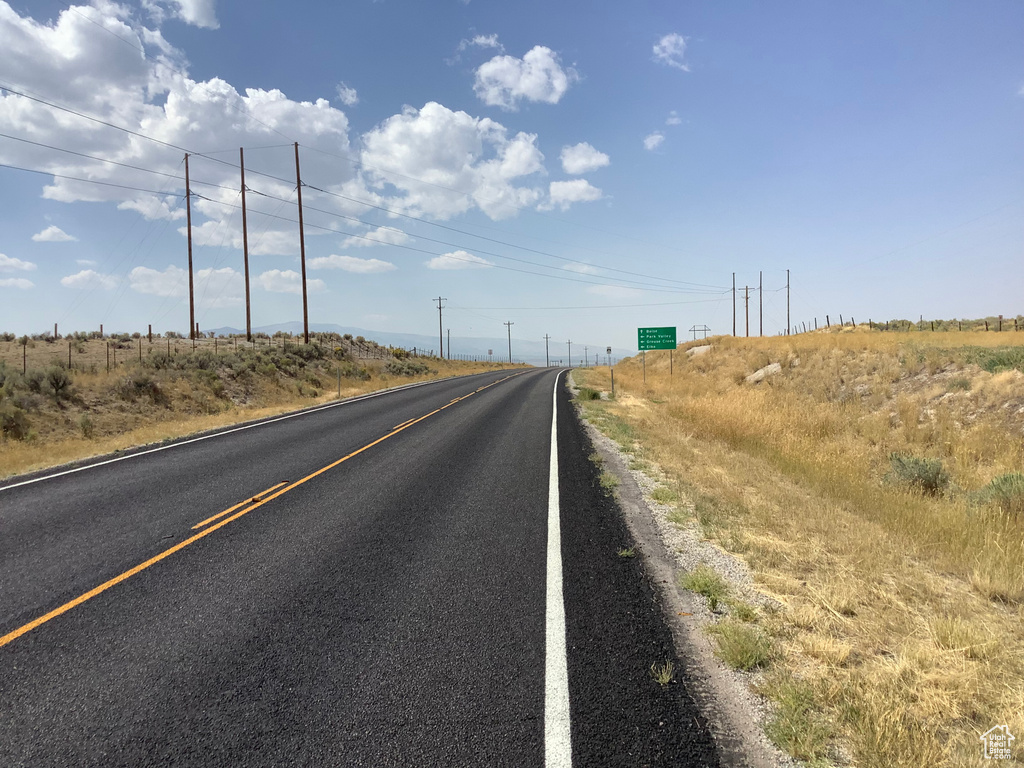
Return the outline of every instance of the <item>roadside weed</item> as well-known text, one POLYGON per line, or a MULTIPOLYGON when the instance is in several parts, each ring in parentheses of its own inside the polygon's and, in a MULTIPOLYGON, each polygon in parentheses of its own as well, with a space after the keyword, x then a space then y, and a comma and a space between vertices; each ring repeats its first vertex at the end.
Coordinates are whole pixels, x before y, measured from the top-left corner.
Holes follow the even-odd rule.
POLYGON ((728 586, 721 576, 707 565, 702 563, 692 571, 680 576, 680 585, 685 589, 703 595, 707 600, 709 608, 712 612, 716 612, 720 601, 724 599, 728 592, 728 586))
POLYGON ((717 645, 717 654, 726 664, 735 669, 746 671, 765 665, 772 657, 772 643, 768 636, 757 627, 729 619, 708 627, 707 631, 715 638, 717 645))
POLYGON ((672 680, 674 672, 674 665, 672 661, 667 661, 662 664, 652 663, 650 670, 650 674, 653 680, 659 684, 663 688, 667 686, 672 680))

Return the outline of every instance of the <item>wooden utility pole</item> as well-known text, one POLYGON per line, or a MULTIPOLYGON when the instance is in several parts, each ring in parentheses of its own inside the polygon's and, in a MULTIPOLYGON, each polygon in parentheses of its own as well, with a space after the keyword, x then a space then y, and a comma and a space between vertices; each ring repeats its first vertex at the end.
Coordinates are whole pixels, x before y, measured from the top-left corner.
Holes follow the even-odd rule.
POLYGON ((190 338, 195 339, 195 316, 194 293, 193 266, 192 232, 191 219, 191 196, 189 174, 189 155, 187 152, 184 159, 185 167, 186 201, 187 223, 188 272, 190 319, 189 325, 190 329, 190 338))
POLYGON ((736 334, 736 290, 735 271, 732 275, 732 287, 733 309, 733 329, 732 334, 735 338, 736 334))
POLYGON ((759 271, 759 336, 763 337, 763 271, 759 271))
POLYGON ((572 368, 571 347, 571 340, 567 340, 568 348, 568 353, 569 367, 572 368))
POLYGON ((450 336, 450 327, 447 331, 447 336, 448 348, 447 359, 450 360, 452 359, 451 349, 450 336))
POLYGON ((506 325, 508 332, 508 343, 509 359, 510 365, 512 362, 511 342, 510 331, 511 325, 513 325, 513 322, 510 321, 503 324, 506 325))
POLYGON ((545 334, 545 347, 546 363, 546 367, 550 367, 549 348, 549 342, 550 336, 547 334, 545 334))
POLYGON ((250 287, 249 262, 247 231, 246 186, 245 182, 244 149, 240 147, 241 193, 243 240, 244 280, 245 285, 246 337, 248 341, 252 341, 251 320, 250 287))
POLYGON ((790 323, 790 271, 791 270, 787 269, 787 283, 786 287, 787 293, 787 336, 791 332, 789 331, 790 323))
POLYGON ((302 186, 299 161, 299 144, 294 142, 295 156, 298 209, 300 244, 300 255, 302 286, 304 343, 309 344, 308 312, 304 234, 301 188, 302 186))
POLYGON ((447 300, 445 297, 439 297, 437 299, 433 299, 438 302, 439 322, 439 342, 441 353, 440 357, 443 359, 444 355, 443 332, 442 309, 442 301, 447 300))

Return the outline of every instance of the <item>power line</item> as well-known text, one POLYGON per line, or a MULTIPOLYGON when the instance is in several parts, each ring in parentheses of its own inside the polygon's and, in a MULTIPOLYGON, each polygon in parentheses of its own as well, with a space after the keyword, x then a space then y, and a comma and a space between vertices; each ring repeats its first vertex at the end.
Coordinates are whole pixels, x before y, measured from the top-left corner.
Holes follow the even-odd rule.
POLYGON ((168 196, 169 192, 163 192, 107 182, 92 179, 88 179, 32 169, 6 164, 0 163, 0 168, 5 168, 44 175, 75 181, 123 189, 161 196, 168 196))
MULTIPOLYGON (((446 191, 452 192, 465 197, 471 197, 471 193, 414 177, 393 170, 381 168, 367 164, 360 158, 330 152, 312 147, 308 148, 326 155, 351 162, 362 167, 377 171, 385 175, 395 176, 446 191)), ((530 210, 531 214, 561 222, 600 232, 647 245, 652 245, 670 251, 678 253, 676 249, 657 243, 651 243, 642 239, 629 236, 592 226, 570 221, 534 210, 530 210)))
POLYGON ((456 305, 450 305, 450 309, 465 311, 477 310, 524 311, 586 310, 593 309, 626 308, 637 308, 667 306, 673 306, 721 302, 721 297, 710 299, 701 299, 673 302, 664 302, 629 304, 565 306, 531 307, 467 307, 456 305))
MULTIPOLYGON (((508 242, 472 233, 435 222, 431 222, 424 219, 407 214, 379 205, 315 187, 308 185, 314 190, 352 202, 381 210, 393 215, 396 215, 411 219, 430 226, 435 226, 462 234, 467 236, 476 238, 531 252, 572 263, 580 264, 586 266, 596 266, 578 260, 572 259, 554 254, 513 244, 508 242)), ((131 135, 146 139, 162 145, 185 153, 203 157, 217 163, 233 168, 239 167, 232 163, 212 157, 200 152, 191 152, 183 147, 163 141, 115 124, 54 103, 38 97, 32 96, 12 88, 0 82, 0 88, 1 88, 17 95, 69 113, 127 133, 131 135)), ((713 286, 676 280, 637 273, 610 267, 605 267, 598 265, 598 268, 610 271, 674 283, 712 289, 720 288, 718 286, 713 286)), ((290 180, 288 180, 268 174, 256 171, 252 171, 251 173, 278 181, 282 183, 291 184, 290 180)), ((82 156, 86 155, 72 151, 40 144, 40 146, 44 146, 60 151, 64 151, 82 156)), ((532 265, 544 268, 552 268, 533 262, 526 262, 523 260, 519 260, 532 265)), ((313 148, 320 152, 331 156, 340 157, 331 153, 313 148)), ((503 257, 496 254, 488 254, 503 258, 513 258, 511 257, 503 257)), ((101 160, 101 161, 119 164, 115 161, 101 160)), ((160 171, 149 171, 151 172, 163 175, 160 171)), ((126 166, 127 167, 132 167, 139 170, 144 170, 134 166, 126 166)), ((91 159, 100 159, 91 156, 87 156, 91 159)), ((15 137, 8 137, 17 140, 22 140, 15 137)), ((328 215, 339 215, 332 212, 328 215)), ((359 221, 362 223, 371 226, 366 222, 359 221)), ((455 247, 461 247, 457 245, 449 244, 455 247)), ((222 185, 211 185, 220 187, 222 185)), ((366 238, 372 241, 373 238, 366 238)))
MULTIPOLYGON (((607 285, 607 282, 600 282, 585 280, 559 275, 554 275, 515 268, 498 264, 490 264, 492 268, 555 279, 593 285, 607 285)), ((355 237, 380 242, 368 237, 321 225, 306 222, 304 226, 336 234, 355 237)), ((384 243, 393 247, 420 253, 431 256, 439 256, 444 254, 403 244, 384 243)), ((261 215, 292 223, 297 223, 297 219, 272 214, 251 209, 247 209, 249 213, 261 215)), ((193 193, 193 196, 217 205, 238 209, 241 207, 193 193)), ((683 291, 644 287, 634 288, 640 290, 667 293, 687 293, 683 291)), ((472 264, 478 264, 478 262, 448 254, 450 258, 472 264)))
POLYGON ((177 175, 133 165, 63 148, 11 135, 4 133, 0 133, 1 137, 48 149, 65 153, 92 160, 143 172, 172 178, 183 181, 181 177, 177 175))
MULTIPOLYGON (((565 270, 565 267, 555 267, 531 261, 484 250, 473 248, 476 253, 517 262, 546 269, 554 269, 565 270)), ((407 232, 398 228, 394 228, 394 230, 408 236, 446 246, 456 248, 461 248, 468 247, 461 244, 436 239, 421 235, 414 236, 407 232)), ((306 205, 305 209, 338 218, 354 221, 365 225, 369 225, 364 221, 356 217, 316 208, 306 205)), ((400 244, 392 243, 365 235, 352 235, 372 242, 376 242, 388 245, 400 246, 400 244)), ((641 286, 648 286, 651 284, 637 281, 620 278, 608 278, 608 280, 613 280, 623 283, 629 283, 641 286)), ((270 199, 280 199, 275 196, 264 193, 257 193, 270 199)), ((443 228, 463 234, 469 234, 453 228, 448 227, 443 228)), ((677 292, 699 293, 703 293, 708 291, 679 291, 677 292)), ((504 243, 500 243, 517 249, 519 247, 512 244, 504 243)), ((303 186, 323 191, 305 184, 303 186)), ((550 255, 554 258, 565 258, 548 254, 544 255, 550 255)), ((493 239, 492 242, 502 242, 493 239)), ((570 258, 564 260, 573 261, 570 258)), ((522 249, 529 251, 532 249, 522 249)))
POLYGON ((312 186, 307 184, 306 186, 319 192, 415 221, 421 223, 483 240, 556 259, 568 262, 597 268, 609 271, 668 282, 699 287, 717 289, 722 287, 682 281, 597 265, 535 249, 480 235, 401 212, 397 210, 312 186))

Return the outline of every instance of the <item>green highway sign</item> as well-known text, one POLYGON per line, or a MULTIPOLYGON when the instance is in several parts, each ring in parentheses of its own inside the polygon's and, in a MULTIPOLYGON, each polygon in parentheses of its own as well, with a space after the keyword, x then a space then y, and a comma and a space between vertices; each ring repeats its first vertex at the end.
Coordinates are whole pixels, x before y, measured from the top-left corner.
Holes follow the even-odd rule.
POLYGON ((649 328, 638 328, 638 348, 640 351, 655 350, 675 349, 677 345, 676 338, 676 327, 651 327, 649 328))

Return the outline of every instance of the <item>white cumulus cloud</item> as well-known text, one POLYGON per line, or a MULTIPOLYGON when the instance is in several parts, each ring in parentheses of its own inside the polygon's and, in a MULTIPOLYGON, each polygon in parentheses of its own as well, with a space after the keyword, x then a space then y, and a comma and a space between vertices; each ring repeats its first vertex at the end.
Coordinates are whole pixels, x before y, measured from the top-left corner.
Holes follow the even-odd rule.
POLYGON ((57 226, 52 225, 32 236, 32 240, 38 242, 66 242, 77 241, 77 238, 69 235, 57 226))
POLYGON ((460 53, 471 47, 475 47, 487 49, 488 48, 497 49, 504 52, 504 47, 499 41, 497 34, 483 35, 478 34, 470 38, 461 40, 457 49, 460 53))
POLYGON ((672 126, 681 124, 682 122, 681 118, 678 115, 676 110, 671 110, 668 117, 666 119, 666 125, 672 126))
POLYGON ((346 106, 354 106, 358 104, 359 100, 358 94, 355 88, 348 86, 345 82, 340 82, 336 87, 338 99, 346 106))
POLYGON ((352 236, 345 239, 342 243, 342 247, 368 247, 387 244, 398 245, 408 242, 411 238, 404 232, 393 227, 380 226, 361 237, 352 236))
POLYGON ((393 263, 373 258, 365 259, 343 255, 333 255, 314 258, 308 262, 309 269, 340 269, 344 271, 363 274, 393 271, 398 269, 393 263))
POLYGON ((86 269, 72 275, 68 275, 60 279, 61 285, 71 288, 82 289, 97 288, 107 290, 113 289, 118 285, 118 281, 116 277, 99 273, 91 269, 86 269))
POLYGON ((436 270, 456 270, 482 268, 493 266, 491 262, 462 250, 457 251, 441 255, 424 262, 429 269, 436 270))
POLYGON ((686 38, 676 33, 671 33, 662 37, 653 47, 654 61, 688 72, 691 68, 683 60, 686 48, 686 38))
POLYGON ((13 257, 9 257, 4 254, 0 253, 0 271, 32 271, 37 268, 36 264, 31 262, 21 260, 13 257))
POLYGON ((169 0, 175 9, 174 13, 179 18, 189 24, 202 28, 215 29, 219 27, 219 23, 216 17, 214 0, 169 0))
POLYGON ((35 285, 30 280, 22 278, 2 278, 0 281, 0 288, 10 287, 11 288, 17 288, 22 290, 26 290, 33 287, 35 285))
MULTIPOLYGON (((230 268, 212 269, 208 268, 196 271, 193 278, 195 296, 197 305, 205 307, 228 307, 240 304, 244 295, 243 275, 230 268)), ((129 274, 129 284, 133 291, 144 294, 166 297, 182 297, 188 295, 188 270, 172 265, 162 271, 145 267, 136 267, 129 274)))
MULTIPOLYGON (((300 273, 290 270, 281 271, 276 269, 264 272, 259 275, 258 279, 265 290, 273 292, 296 294, 302 294, 302 282, 300 273)), ((326 291, 326 284, 320 279, 306 279, 307 293, 326 291)))
POLYGON ((178 297, 187 295, 187 270, 171 265, 162 271, 146 267, 136 267, 129 274, 129 283, 132 290, 143 294, 167 297, 178 297))
MULTIPOLYGON (((43 23, 22 15, 0 0, 0 35, 4 76, 15 90, 43 94, 56 103, 168 143, 197 148, 213 146, 259 146, 280 139, 276 131, 298 141, 305 151, 324 150, 305 177, 317 186, 355 198, 375 200, 359 179, 359 171, 343 156, 350 151, 348 119, 325 98, 297 102, 279 90, 239 89, 216 77, 201 82, 189 76, 186 57, 167 42, 158 28, 147 28, 130 8, 107 1, 73 5, 43 23)), ((56 154, 33 145, 0 141, 0 162, 118 185, 104 186, 54 177, 42 189, 43 198, 65 202, 107 202, 155 221, 184 219, 184 188, 180 154, 160 144, 110 130, 8 91, 0 92, 0 128, 41 142, 167 174, 157 186, 151 174, 116 165, 100 165, 88 159, 56 154), (160 195, 125 188, 163 189, 160 195)), ((200 229, 205 222, 219 228, 216 244, 240 249, 241 227, 237 209, 197 199, 193 205, 193 224, 200 229)), ((193 177, 229 188, 202 187, 203 194, 219 202, 237 206, 238 170, 197 157, 192 160, 193 177)), ((289 254, 297 238, 290 222, 271 222, 251 252, 289 254)), ((175 0, 162 7, 191 23, 211 27, 217 24, 212 0, 175 0)), ((282 179, 294 178, 294 155, 288 148, 260 153, 259 170, 282 179)), ((249 185, 266 194, 288 198, 295 185, 256 176, 249 185)), ((362 212, 357 204, 326 196, 318 205, 345 214, 362 212)), ((162 0, 154 0, 144 7, 159 24, 162 0)))
POLYGON ((560 157, 563 169, 567 173, 575 175, 589 172, 610 165, 610 160, 608 155, 597 150, 588 143, 584 142, 576 145, 563 147, 560 157))
POLYGON ((550 210, 557 207, 564 211, 568 209, 573 203, 593 201, 601 198, 603 192, 598 188, 593 186, 586 179, 575 179, 571 180, 551 182, 549 190, 549 198, 543 209, 550 210))
POLYGON ((645 149, 651 151, 659 147, 664 141, 664 134, 658 130, 650 134, 643 139, 643 144, 645 149))
POLYGON ((559 102, 572 83, 579 79, 578 73, 572 68, 563 69, 557 54, 547 47, 538 45, 526 53, 522 59, 507 55, 499 55, 484 63, 476 70, 474 88, 475 93, 484 103, 511 111, 517 110, 520 100, 555 104, 559 102))
POLYGON ((428 102, 422 109, 406 108, 402 114, 393 116, 363 136, 362 162, 368 167, 366 178, 372 188, 393 188, 401 194, 384 198, 386 204, 412 214, 447 219, 477 207, 493 220, 514 216, 520 209, 533 205, 542 198, 542 191, 532 186, 516 186, 517 180, 544 172, 543 155, 537 147, 535 134, 518 133, 510 139, 504 126, 487 118, 475 118, 462 111, 455 111, 435 102, 428 102))

